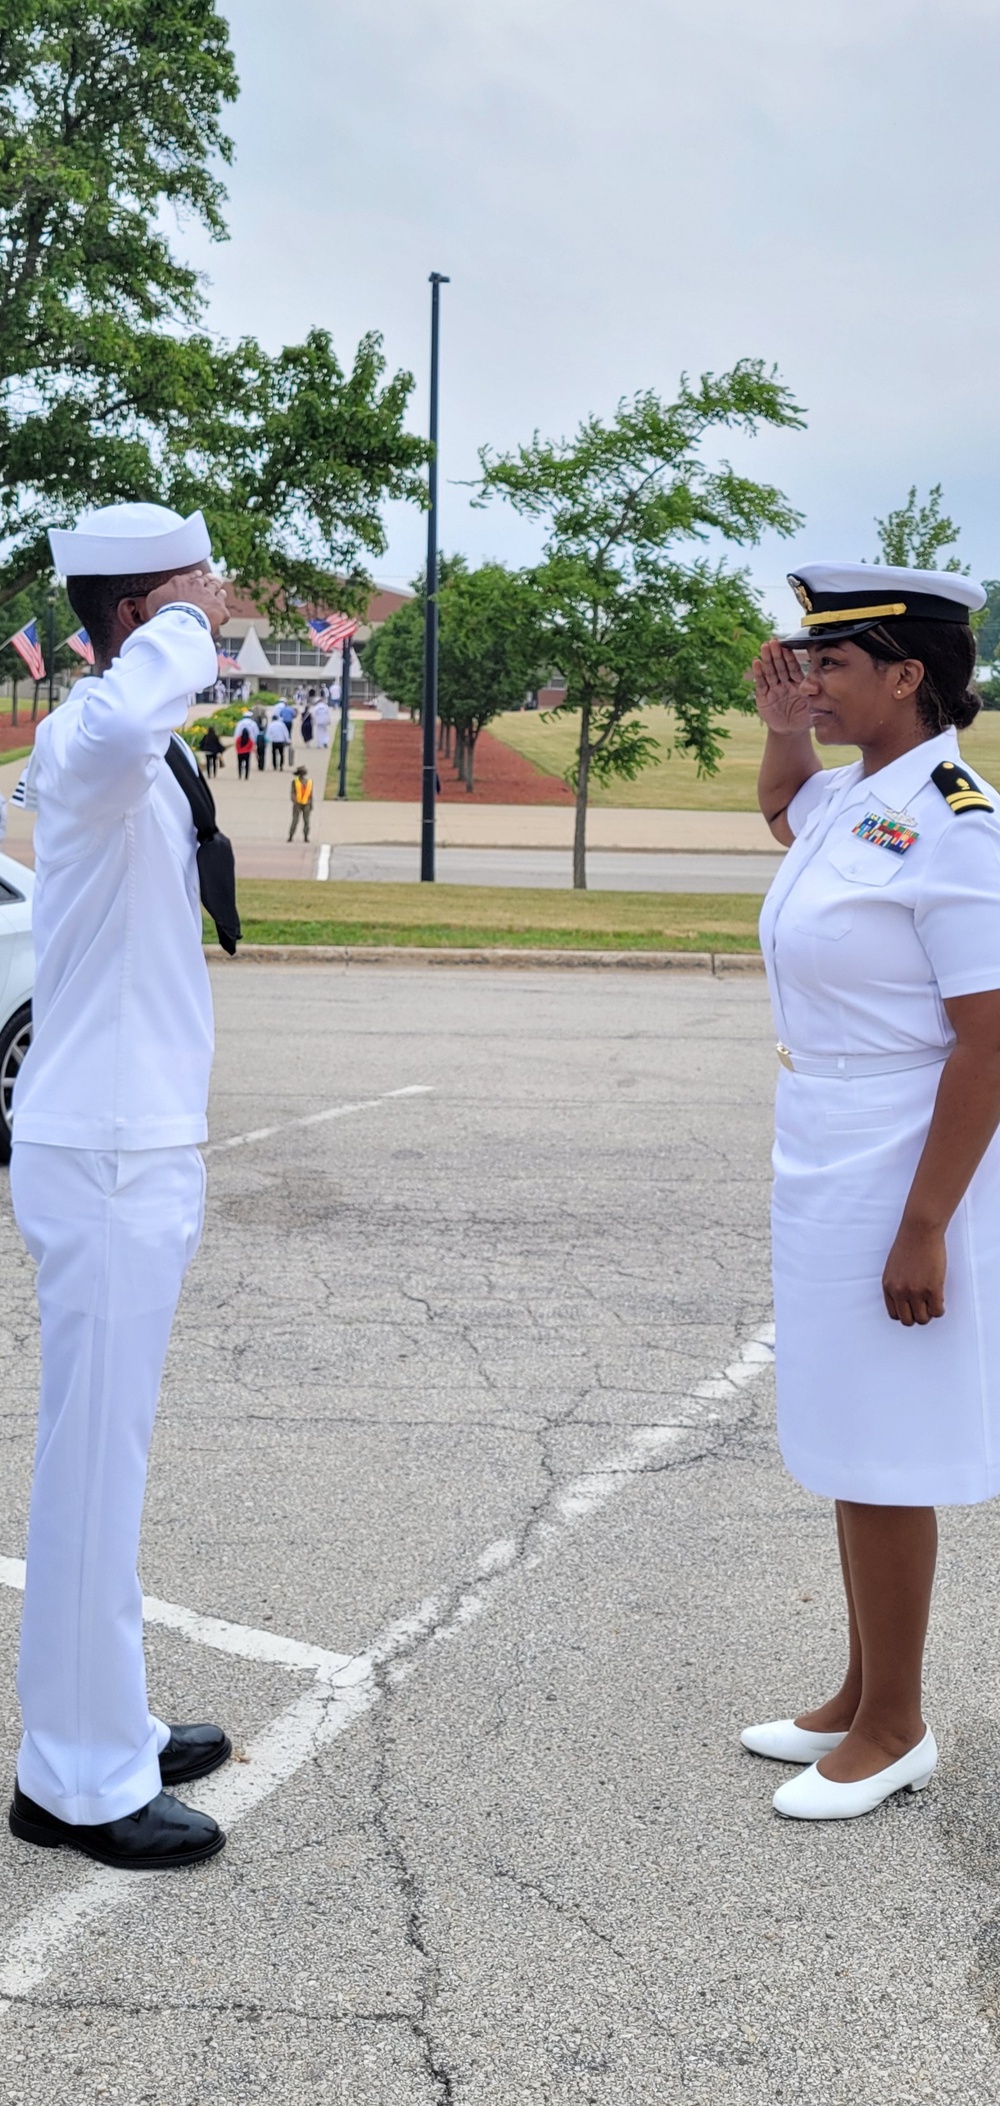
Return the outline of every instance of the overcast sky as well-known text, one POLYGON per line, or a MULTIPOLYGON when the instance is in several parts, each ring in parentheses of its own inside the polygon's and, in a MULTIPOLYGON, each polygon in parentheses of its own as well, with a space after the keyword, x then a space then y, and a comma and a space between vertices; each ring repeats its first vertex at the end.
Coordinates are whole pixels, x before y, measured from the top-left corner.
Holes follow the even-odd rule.
MULTIPOLYGON (((795 613, 783 577, 794 558, 875 555, 874 518, 938 479, 962 533, 959 550, 978 576, 1000 577, 997 495, 1000 280, 990 229, 997 215, 1000 10, 992 0, 501 0, 219 0, 230 21, 243 92, 230 121, 238 155, 229 180, 231 241, 222 249, 185 237, 212 282, 208 319, 225 336, 255 332, 273 349, 316 324, 329 328, 344 360, 366 329, 381 331, 390 365, 414 371, 413 426, 426 425, 428 271, 445 271, 442 394, 443 546, 523 562, 534 556, 537 540, 499 507, 472 512, 459 481, 474 475, 479 444, 505 449, 539 430, 555 438, 640 387, 672 394, 680 371, 722 370, 742 355, 773 361, 808 413, 808 429, 729 447, 742 469, 781 485, 808 523, 791 545, 772 538, 750 561, 777 618, 795 613)), ((405 582, 420 564, 425 528, 418 513, 391 508, 389 553, 373 566, 382 580, 405 582)))

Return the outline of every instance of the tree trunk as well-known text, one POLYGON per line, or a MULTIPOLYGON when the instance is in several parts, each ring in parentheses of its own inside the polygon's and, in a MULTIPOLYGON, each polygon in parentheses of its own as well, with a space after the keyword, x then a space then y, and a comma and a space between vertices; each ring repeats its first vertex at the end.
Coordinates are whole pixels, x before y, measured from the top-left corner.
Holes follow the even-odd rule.
POLYGON ((12 726, 16 726, 18 722, 18 679, 15 674, 12 681, 12 699, 11 722, 12 726))
POLYGON ((591 706, 589 700, 582 705, 578 757, 578 782, 577 786, 573 852, 573 889, 587 889, 586 862, 586 828, 590 755, 589 732, 590 728, 591 706))
POLYGON ((34 686, 31 713, 31 722, 35 723, 37 720, 39 693, 40 683, 35 681, 34 686))
POLYGON ((465 781, 467 793, 472 794, 474 789, 474 762, 475 748, 478 735, 478 731, 473 731, 468 734, 467 745, 467 759, 465 781))

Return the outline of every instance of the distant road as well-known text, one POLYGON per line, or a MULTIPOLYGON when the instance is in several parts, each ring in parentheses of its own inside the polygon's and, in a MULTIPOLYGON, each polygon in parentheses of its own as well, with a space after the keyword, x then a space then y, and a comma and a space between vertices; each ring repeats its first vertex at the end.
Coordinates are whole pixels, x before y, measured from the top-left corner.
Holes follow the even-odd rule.
MULTIPOLYGON (((588 856, 588 885, 595 890, 657 891, 764 894, 781 863, 781 855, 592 851, 588 856)), ((569 888, 572 883, 571 853, 563 850, 488 848, 442 848, 437 851, 436 872, 441 882, 476 885, 569 888)), ((413 881, 419 879, 419 852, 415 847, 363 845, 333 847, 326 872, 330 880, 413 881)), ((245 853, 240 866, 245 868, 249 858, 245 853)))

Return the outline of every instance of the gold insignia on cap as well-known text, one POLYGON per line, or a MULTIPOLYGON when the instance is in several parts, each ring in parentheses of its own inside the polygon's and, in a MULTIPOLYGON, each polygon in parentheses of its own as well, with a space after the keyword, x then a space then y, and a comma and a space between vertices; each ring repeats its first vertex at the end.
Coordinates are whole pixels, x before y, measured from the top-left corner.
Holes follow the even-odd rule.
POLYGON ((896 618, 906 614, 907 608, 905 601, 836 610, 828 610, 806 614, 803 623, 804 627, 822 626, 861 621, 873 622, 882 618, 896 618))
POLYGON ((811 613, 813 605, 810 595, 802 580, 794 576, 789 576, 789 582, 798 601, 806 614, 811 613))

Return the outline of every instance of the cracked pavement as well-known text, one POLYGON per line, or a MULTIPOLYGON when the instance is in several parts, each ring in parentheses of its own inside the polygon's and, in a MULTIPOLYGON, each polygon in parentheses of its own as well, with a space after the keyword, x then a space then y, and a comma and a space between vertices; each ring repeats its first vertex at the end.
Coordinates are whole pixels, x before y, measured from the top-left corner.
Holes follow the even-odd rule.
MULTIPOLYGON (((769 1797, 783 1772, 742 1753, 738 1726, 819 1699, 840 1669, 840 1615, 830 1513, 784 1477, 773 1443, 770 1376, 707 1401, 698 1395, 768 1320, 767 1192, 774 1037, 759 980, 218 965, 213 1139, 418 1083, 434 1090, 210 1157, 207 1235, 181 1304, 154 1448, 142 1568, 150 1595, 342 1654, 373 1647, 371 1704, 236 1826, 223 1857, 193 1872, 137 1882, 134 1902, 93 1925, 0 2021, 2 2106, 99 2101, 272 2106, 818 2106, 993 2101, 1000 2076, 1000 1853, 997 1515, 992 1507, 945 1514, 927 1703, 943 1752, 932 1789, 858 1824, 806 1829, 774 1820, 769 1797), (558 1520, 569 1487, 592 1471, 615 1480, 614 1494, 574 1521, 558 1520), (650 1425, 672 1430, 638 1469, 629 1442, 650 1425)), ((308 1675, 212 1652, 158 1626, 147 1634, 153 1702, 170 1716, 224 1717, 241 1752, 310 1685, 308 1675)), ((0 1556, 22 1554, 37 1369, 32 1281, 1 1190, 0 1431, 6 1467, 0 1556)), ((75 1860, 18 1846, 0 1835, 0 1953, 31 1910, 54 1905, 85 1875, 75 1860)), ((13 1774, 17 1596, 0 1588, 0 1758, 13 1774)))

